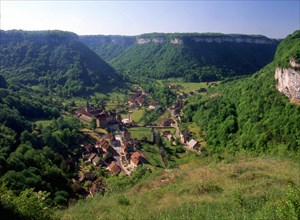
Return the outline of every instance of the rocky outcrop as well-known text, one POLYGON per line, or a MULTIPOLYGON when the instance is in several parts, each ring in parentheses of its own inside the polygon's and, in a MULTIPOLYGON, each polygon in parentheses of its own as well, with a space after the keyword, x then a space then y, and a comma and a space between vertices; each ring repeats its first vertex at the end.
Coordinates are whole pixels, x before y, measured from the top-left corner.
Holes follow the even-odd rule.
POLYGON ((277 67, 275 71, 275 78, 277 82, 276 86, 278 91, 279 91, 285 95, 293 102, 300 103, 300 72, 298 68, 300 67, 300 64, 297 64, 295 60, 291 58, 290 62, 291 68, 283 68, 277 67))
POLYGON ((184 42, 179 38, 173 38, 175 39, 171 39, 170 42, 172 44, 181 44, 184 42))
POLYGON ((193 38, 193 41, 199 43, 197 42, 212 43, 242 43, 259 44, 270 44, 274 43, 273 40, 265 38, 259 38, 241 37, 197 37, 193 38))
MULTIPOLYGON (((203 36, 199 37, 186 37, 197 43, 239 43, 260 44, 270 44, 274 43, 274 40, 266 38, 250 37, 234 37, 226 36, 220 37, 203 36)), ((166 41, 164 38, 153 38, 137 37, 136 42, 136 43, 140 45, 150 43, 162 43, 166 41)), ((169 39, 169 43, 173 44, 177 44, 180 45, 184 43, 182 39, 178 37, 170 40, 169 39)))
POLYGON ((162 38, 151 38, 153 39, 149 38, 137 38, 136 41, 136 43, 141 45, 142 44, 146 44, 151 42, 154 43, 163 43, 164 41, 164 39, 162 38))

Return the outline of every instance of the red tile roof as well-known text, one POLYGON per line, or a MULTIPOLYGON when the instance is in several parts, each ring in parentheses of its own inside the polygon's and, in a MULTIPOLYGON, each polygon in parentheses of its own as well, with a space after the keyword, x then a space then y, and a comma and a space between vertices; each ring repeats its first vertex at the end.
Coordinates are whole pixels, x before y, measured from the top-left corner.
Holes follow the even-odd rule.
POLYGON ((119 174, 121 171, 120 167, 119 167, 115 161, 114 161, 108 166, 110 167, 108 167, 111 172, 115 174, 119 174))

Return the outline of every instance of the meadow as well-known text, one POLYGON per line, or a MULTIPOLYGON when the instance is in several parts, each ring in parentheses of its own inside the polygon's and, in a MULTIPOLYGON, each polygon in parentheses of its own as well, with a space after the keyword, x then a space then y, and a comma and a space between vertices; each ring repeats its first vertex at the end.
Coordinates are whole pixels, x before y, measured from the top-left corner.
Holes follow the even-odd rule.
POLYGON ((234 157, 221 161, 211 158, 200 159, 196 156, 186 152, 178 159, 179 167, 174 169, 155 169, 152 174, 144 175, 131 189, 116 193, 112 192, 104 196, 98 195, 92 199, 82 200, 64 212, 59 212, 63 219, 153 219, 251 219, 297 219, 299 214, 299 164, 285 159, 265 157, 252 157, 246 156, 234 157))

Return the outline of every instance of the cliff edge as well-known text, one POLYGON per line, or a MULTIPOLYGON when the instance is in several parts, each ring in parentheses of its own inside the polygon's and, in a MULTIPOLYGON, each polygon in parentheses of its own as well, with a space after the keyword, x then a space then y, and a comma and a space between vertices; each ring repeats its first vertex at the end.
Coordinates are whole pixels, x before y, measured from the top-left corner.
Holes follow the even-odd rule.
POLYGON ((291 68, 285 68, 277 67, 275 71, 275 78, 277 82, 276 85, 278 91, 282 93, 286 96, 291 100, 291 102, 300 104, 300 64, 296 63, 295 59, 291 59, 290 62, 291 68))

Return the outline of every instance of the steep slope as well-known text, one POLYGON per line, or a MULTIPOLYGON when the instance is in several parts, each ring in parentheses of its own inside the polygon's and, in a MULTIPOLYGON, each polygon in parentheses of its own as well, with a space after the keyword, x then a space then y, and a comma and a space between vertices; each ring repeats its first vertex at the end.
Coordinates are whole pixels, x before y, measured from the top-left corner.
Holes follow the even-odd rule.
POLYGON ((280 59, 288 63, 290 58, 297 58, 300 54, 300 50, 298 46, 300 41, 299 30, 281 42, 274 61, 251 77, 221 84, 218 88, 211 90, 211 92, 221 94, 217 97, 213 98, 200 96, 193 100, 185 109, 185 115, 188 121, 193 121, 199 125, 206 133, 205 137, 207 145, 207 149, 213 152, 225 150, 233 152, 242 148, 257 153, 263 153, 270 152, 283 155, 295 156, 300 149, 300 128, 299 124, 300 118, 300 107, 290 104, 289 100, 276 90, 275 71, 279 64, 280 59), (293 38, 292 44, 297 48, 289 47, 291 38, 293 38))
MULTIPOLYGON (((59 215, 63 220, 88 219, 130 219, 143 220, 162 219, 166 220, 201 219, 209 219, 213 220, 222 219, 297 219, 297 202, 300 198, 299 190, 296 188, 299 184, 298 172, 299 164, 286 160, 282 160, 271 158, 247 158, 231 160, 229 164, 217 162, 213 165, 202 158, 195 158, 195 161, 180 165, 178 168, 170 170, 160 170, 142 178, 138 184, 127 190, 126 182, 119 178, 119 192, 112 188, 112 192, 104 196, 98 195, 90 199, 82 200, 59 215), (291 185, 295 187, 288 187, 291 185)), ((212 157, 209 162, 213 162, 212 157)))
POLYGON ((114 81, 119 80, 113 69, 106 63, 102 60, 92 51, 82 43, 78 39, 77 35, 68 32, 56 31, 41 31, 37 32, 21 31, 11 31, 0 31, 0 41, 1 45, 0 50, 0 72, 8 81, 18 83, 32 85, 39 85, 52 90, 62 90, 63 94, 68 95, 77 94, 75 95, 84 94, 90 91, 102 89, 108 89, 114 81))
POLYGON ((91 49, 95 52, 103 59, 108 62, 119 55, 124 52, 127 48, 135 43, 135 37, 126 36, 110 35, 112 36, 98 35, 82 35, 84 36, 79 36, 79 40, 85 44, 91 49))
POLYGON ((215 34, 192 34, 188 33, 176 34, 166 34, 155 33, 141 35, 134 37, 124 37, 120 36, 116 37, 92 36, 81 38, 83 42, 100 55, 105 57, 106 61, 110 63, 119 72, 135 81, 141 76, 159 79, 173 77, 183 77, 188 81, 211 81, 233 76, 246 75, 256 71, 264 66, 272 60, 279 41, 270 39, 263 36, 235 35, 215 34))
POLYGON ((276 86, 278 90, 284 94, 294 103, 300 103, 300 39, 300 30, 288 36, 283 43, 279 46, 277 51, 275 55, 275 62, 276 68, 275 72, 276 86))

